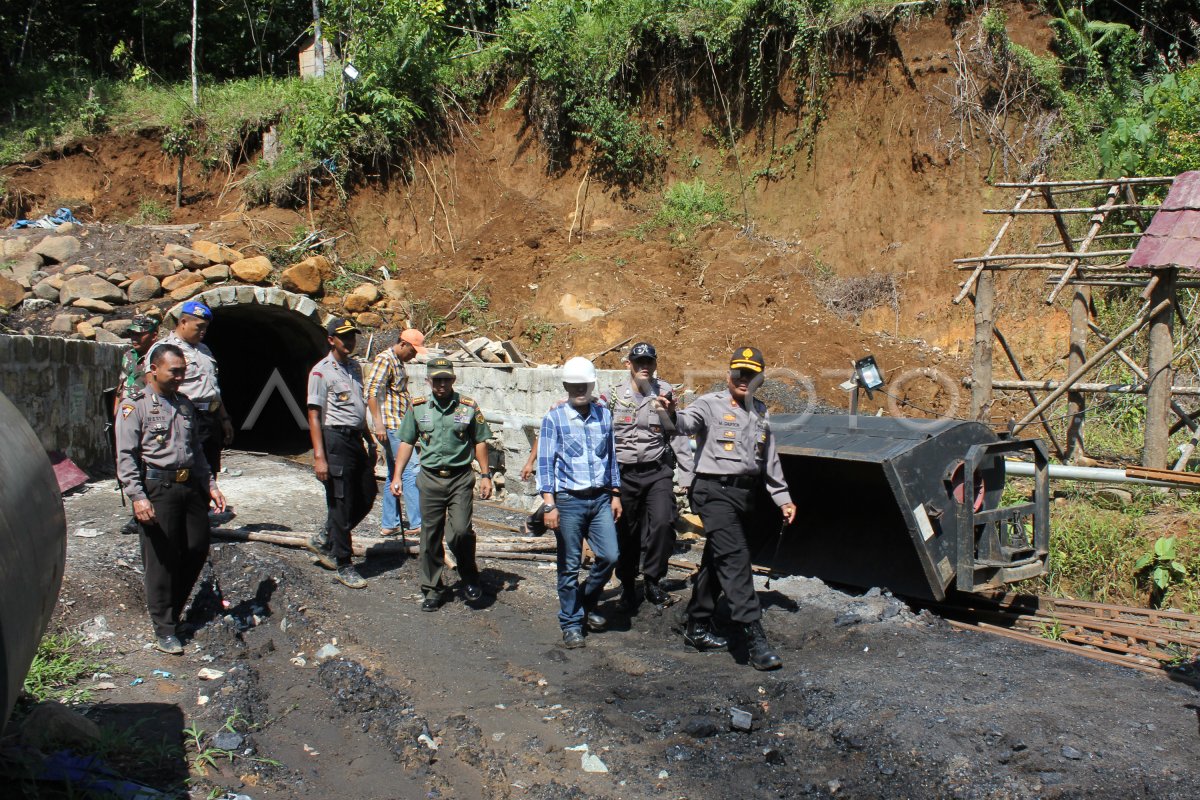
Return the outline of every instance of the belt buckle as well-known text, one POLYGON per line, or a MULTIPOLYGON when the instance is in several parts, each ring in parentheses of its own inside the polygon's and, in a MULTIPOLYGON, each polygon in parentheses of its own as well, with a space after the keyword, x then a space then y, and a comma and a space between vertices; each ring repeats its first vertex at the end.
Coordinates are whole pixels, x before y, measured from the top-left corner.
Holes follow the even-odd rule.
POLYGON ((175 481, 179 483, 186 483, 190 477, 190 468, 184 468, 176 471, 175 476, 175 481))
POLYGON ((438 469, 436 474, 440 477, 451 477, 451 471, 447 469, 438 469))

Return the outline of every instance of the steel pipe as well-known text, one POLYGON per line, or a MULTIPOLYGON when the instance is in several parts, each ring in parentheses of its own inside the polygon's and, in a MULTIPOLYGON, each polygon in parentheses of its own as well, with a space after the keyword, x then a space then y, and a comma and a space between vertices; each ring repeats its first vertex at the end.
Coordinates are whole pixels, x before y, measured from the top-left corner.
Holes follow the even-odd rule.
MULTIPOLYGON (((1116 468, 1084 467, 1080 466, 1052 464, 1048 467, 1050 479, 1119 484, 1136 484, 1160 487, 1181 488, 1180 484, 1163 481, 1130 477, 1126 475, 1124 469, 1116 468)), ((1031 477, 1035 476, 1035 465, 1025 461, 1005 460, 1005 473, 1010 476, 1031 477)))

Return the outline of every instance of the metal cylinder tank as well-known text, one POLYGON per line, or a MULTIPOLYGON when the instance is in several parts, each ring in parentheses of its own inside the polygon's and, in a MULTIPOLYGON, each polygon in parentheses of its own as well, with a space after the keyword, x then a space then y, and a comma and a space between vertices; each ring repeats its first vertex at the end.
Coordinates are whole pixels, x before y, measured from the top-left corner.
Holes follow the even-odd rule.
POLYGON ((0 732, 6 724, 54 608, 63 577, 66 551, 66 524, 64 508, 54 471, 40 441, 21 412, 0 392, 0 711, 0 732))

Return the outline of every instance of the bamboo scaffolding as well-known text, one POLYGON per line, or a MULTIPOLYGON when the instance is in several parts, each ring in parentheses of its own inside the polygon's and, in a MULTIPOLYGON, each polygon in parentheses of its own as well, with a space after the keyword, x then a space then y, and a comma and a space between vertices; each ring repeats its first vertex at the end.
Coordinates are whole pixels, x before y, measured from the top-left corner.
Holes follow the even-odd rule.
POLYGON ((1127 338, 1135 333, 1147 324, 1158 314, 1170 308, 1171 300, 1164 300, 1153 307, 1140 313, 1130 325, 1118 334, 1106 345, 1085 361, 1083 365, 1065 379, 1030 412, 1014 425, 1013 435, 1028 426, 1038 413, 1044 411, 1077 382, 1085 374, 1102 361, 1127 338))
MULTIPOLYGON (((1078 382, 1068 387, 1073 391, 1088 393, 1131 394, 1145 394, 1148 390, 1147 383, 1129 384, 1109 384, 1093 382, 1078 382)), ((1008 391, 1054 390, 1063 385, 1062 381, 1050 379, 1048 380, 993 380, 993 388, 1008 391)), ((1185 397, 1200 397, 1200 387, 1173 386, 1170 391, 1173 395, 1185 397)))
MULTIPOLYGON (((960 304, 962 300, 970 294, 983 270, 982 266, 975 269, 973 273, 964 283, 960 292, 952 302, 956 305, 960 304)), ((1006 219, 985 253, 985 259, 993 253, 1014 220, 1015 214, 1006 219)), ((1019 210, 1032 194, 1034 189, 1030 188, 1023 192, 1014 205, 1014 211, 1019 210)), ((987 264, 986 260, 982 263, 987 264)))
MULTIPOLYGON (((998 328, 993 323, 993 333, 996 339, 1000 344, 1018 378, 1023 381, 1026 379, 1015 354, 1011 349, 1006 339, 998 328)), ((1066 453, 1057 440, 1044 414, 1039 414, 1039 419, 1060 460, 1065 460, 1066 453)), ((1031 403, 1036 406, 1039 400, 1032 390, 1025 390, 1031 403)), ((993 381, 993 389, 997 383, 993 381)))
MULTIPOLYGON (((1108 198, 1103 206, 1091 219, 1091 225, 1088 232, 1076 250, 1081 253, 1088 250, 1094 238, 1099 232, 1111 210, 1116 208, 1118 186, 1113 186, 1108 192, 1108 198)), ((1057 284, 1052 290, 1046 301, 1048 305, 1053 303, 1068 281, 1079 267, 1081 256, 1076 256, 1071 261, 1057 284)), ((1060 229, 1065 231, 1065 227, 1060 229)))
POLYGON ((980 256, 955 259, 952 263, 959 264, 967 264, 984 263, 998 261, 1034 261, 1058 258, 1063 259, 1111 257, 1127 256, 1133 253, 1132 247, 1114 250, 1088 251, 1072 251, 1048 253, 1022 253, 980 256))
POLYGON ((1043 181, 1036 178, 1031 182, 1003 182, 992 184, 996 188, 1040 188, 1044 186, 1053 187, 1107 187, 1113 185, 1147 185, 1170 184, 1174 181, 1174 177, 1154 176, 1156 177, 1126 177, 1107 179, 1073 180, 1043 181))
POLYGON ((991 215, 1002 214, 1035 215, 1078 214, 1094 214, 1103 211, 1131 210, 1156 211, 1161 207, 1157 205, 1125 204, 1115 204, 1108 208, 1092 206, 1088 207, 1049 208, 1041 209, 1036 208, 1024 209, 984 209, 982 213, 991 215))
MULTIPOLYGON (((1094 237, 1093 240, 1104 240, 1122 238, 1140 238, 1142 235, 1142 231, 1137 232, 1100 234, 1094 237)), ((1034 245, 1038 248, 1047 248, 1059 246, 1062 242, 1056 239, 1055 241, 1041 242, 1034 245)), ((1083 237, 1070 239, 1072 244, 1082 243, 1083 237)))

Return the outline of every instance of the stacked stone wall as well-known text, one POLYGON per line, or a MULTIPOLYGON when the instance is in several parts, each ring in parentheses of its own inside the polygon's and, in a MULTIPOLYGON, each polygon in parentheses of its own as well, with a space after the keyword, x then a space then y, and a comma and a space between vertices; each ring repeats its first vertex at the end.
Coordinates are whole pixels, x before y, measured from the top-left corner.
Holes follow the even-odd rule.
POLYGON ((47 451, 61 451, 92 475, 114 473, 113 458, 105 425, 111 418, 111 410, 103 399, 104 391, 117 383, 123 346, 54 337, 0 335, 0 389, 23 414, 47 451))

